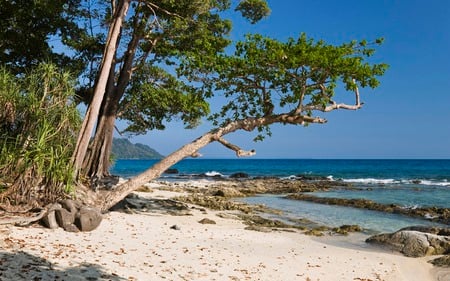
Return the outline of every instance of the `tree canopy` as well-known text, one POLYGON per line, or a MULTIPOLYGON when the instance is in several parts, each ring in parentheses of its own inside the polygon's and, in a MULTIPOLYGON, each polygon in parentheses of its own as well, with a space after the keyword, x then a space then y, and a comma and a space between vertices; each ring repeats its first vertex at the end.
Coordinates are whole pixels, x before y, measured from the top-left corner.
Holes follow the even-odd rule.
POLYGON ((77 9, 82 1, 74 0, 64 1, 60 0, 48 1, 6 0, 0 0, 0 47, 0 62, 10 70, 13 74, 20 74, 36 66, 43 61, 54 62, 60 67, 76 69, 80 67, 73 58, 57 49, 58 38, 69 36, 71 34, 79 34, 84 32, 77 25, 75 21, 79 14, 77 9))
MULTIPOLYGON (((101 209, 106 210, 142 184, 157 177, 171 166, 186 157, 197 156, 200 149, 212 142, 219 142, 240 156, 254 155, 255 151, 246 151, 226 140, 225 136, 238 130, 256 131, 255 141, 271 134, 270 126, 274 124, 306 125, 327 122, 322 114, 335 110, 356 110, 362 108, 360 89, 377 87, 388 65, 372 61, 371 57, 383 39, 355 41, 334 45, 310 38, 305 34, 283 41, 256 34, 249 34, 241 41, 232 43, 228 36, 232 26, 231 21, 224 17, 225 11, 232 9, 254 23, 269 15, 270 11, 265 0, 249 0, 181 1, 163 0, 153 1, 115 0, 107 1, 75 0, 67 3, 35 1, 30 13, 23 9, 11 16, 1 36, 7 39, 1 46, 0 61, 15 73, 23 73, 22 69, 35 64, 46 55, 65 68, 66 55, 54 54, 49 46, 51 36, 58 33, 63 43, 72 48, 72 61, 84 68, 77 81, 77 92, 79 99, 73 99, 71 95, 65 95, 64 102, 56 103, 63 108, 74 108, 73 100, 84 100, 88 106, 77 140, 73 146, 71 166, 80 186, 109 175, 109 165, 116 118, 128 120, 127 132, 140 134, 156 129, 165 129, 165 123, 179 118, 190 129, 206 118, 212 122, 213 129, 169 155, 142 174, 118 186, 107 194, 90 193, 101 209), (23 46, 14 47, 7 32, 26 33, 33 26, 26 23, 34 17, 40 17, 35 32, 25 39, 23 46), (210 100, 219 97, 224 103, 218 112, 210 112, 210 100), (36 50, 30 50, 35 33, 39 35, 36 50), (350 93, 353 97, 352 103, 341 96, 350 93)), ((62 136, 75 142, 74 127, 68 126, 62 136)), ((2 8, 2 12, 11 11, 19 1, 5 1, 9 3, 2 8)), ((57 128, 57 132, 49 131, 51 136, 62 133, 60 127, 52 121, 51 125, 57 128)), ((22 148, 27 148, 29 139, 34 139, 34 135, 22 141, 22 148)), ((10 115, 3 114, 4 124, 8 125, 10 115)), ((28 91, 20 91, 25 96, 34 96, 28 91)), ((73 67, 77 76, 81 68, 73 67)), ((33 88, 39 96, 42 90, 33 88)), ((7 108, 8 102, 0 105, 7 108)), ((11 108, 19 108, 14 104, 11 108)))

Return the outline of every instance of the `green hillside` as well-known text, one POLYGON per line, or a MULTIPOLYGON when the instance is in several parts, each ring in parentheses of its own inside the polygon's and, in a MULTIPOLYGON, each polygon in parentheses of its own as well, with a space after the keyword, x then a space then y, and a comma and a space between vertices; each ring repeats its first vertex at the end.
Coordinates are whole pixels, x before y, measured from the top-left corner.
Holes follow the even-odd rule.
POLYGON ((138 143, 134 144, 127 139, 123 138, 118 139, 116 138, 113 140, 112 153, 115 159, 160 159, 164 157, 164 156, 157 152, 157 151, 146 145, 138 143))

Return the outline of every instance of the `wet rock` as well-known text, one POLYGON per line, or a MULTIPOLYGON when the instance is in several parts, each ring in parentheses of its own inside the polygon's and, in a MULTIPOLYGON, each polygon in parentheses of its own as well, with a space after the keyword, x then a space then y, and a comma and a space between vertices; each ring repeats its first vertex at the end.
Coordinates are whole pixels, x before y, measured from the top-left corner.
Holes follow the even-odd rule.
POLYGON ((91 231, 97 228, 101 222, 102 221, 102 217, 101 213, 98 209, 91 207, 83 206, 76 215, 75 220, 75 224, 81 232, 82 231, 91 231))
POLYGON ((434 259, 430 261, 429 262, 434 265, 440 267, 450 267, 450 255, 444 255, 444 256, 434 259))
POLYGON ((213 220, 206 218, 203 219, 198 222, 201 224, 215 224, 217 223, 213 220))
POLYGON ((362 228, 360 226, 356 225, 342 225, 342 226, 335 228, 332 229, 333 232, 344 235, 348 235, 351 232, 361 232, 362 230, 362 228))
POLYGON ((296 178, 300 180, 313 181, 325 181, 329 180, 328 178, 324 176, 312 175, 296 175, 296 178))
POLYGON ((266 227, 257 226, 253 225, 249 226, 248 226, 243 229, 248 230, 254 231, 263 232, 267 233, 272 231, 272 230, 266 227))
POLYGON ((249 174, 242 172, 238 172, 236 173, 235 173, 229 176, 231 177, 229 178, 236 179, 249 178, 249 174))
POLYGON ((244 195, 243 193, 238 190, 234 188, 226 187, 222 187, 217 190, 218 191, 213 192, 213 196, 225 197, 229 198, 238 197, 243 197, 244 195))
POLYGON ((370 200, 364 199, 331 198, 323 197, 318 197, 308 194, 297 193, 286 196, 287 199, 299 200, 331 205, 347 206, 356 208, 373 210, 383 212, 407 215, 413 217, 417 217, 446 224, 450 224, 450 209, 446 208, 430 207, 424 207, 412 209, 413 208, 407 208, 393 204, 382 204, 370 200))
POLYGON ((329 230, 329 228, 325 226, 321 226, 321 227, 314 228, 306 231, 304 233, 305 235, 316 236, 318 237, 326 235, 324 233, 324 232, 329 230))
POLYGON ((381 234, 370 237, 365 241, 368 243, 383 245, 393 250, 400 252, 409 257, 420 257, 424 256, 446 254, 450 253, 450 237, 446 236, 412 230, 400 230, 394 233, 381 234))
POLYGON ((179 174, 179 170, 177 169, 171 168, 169 169, 168 169, 163 173, 168 174, 179 174))

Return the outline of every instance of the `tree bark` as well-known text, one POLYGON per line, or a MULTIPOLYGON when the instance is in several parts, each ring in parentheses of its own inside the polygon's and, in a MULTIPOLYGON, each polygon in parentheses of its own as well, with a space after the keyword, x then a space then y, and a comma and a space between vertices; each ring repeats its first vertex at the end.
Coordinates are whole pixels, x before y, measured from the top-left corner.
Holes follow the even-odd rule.
POLYGON ((84 161, 93 129, 98 119, 100 109, 105 92, 113 61, 117 48, 117 43, 120 33, 123 21, 127 13, 131 0, 120 1, 120 5, 118 10, 111 25, 101 67, 99 78, 94 91, 94 95, 92 101, 87 110, 77 141, 76 147, 72 159, 74 166, 76 177, 78 177, 84 161))
POLYGON ((120 101, 124 94, 133 72, 133 62, 141 35, 138 33, 134 33, 128 45, 124 58, 124 63, 121 68, 116 85, 114 85, 115 72, 112 68, 110 72, 109 80, 100 110, 100 115, 98 119, 96 131, 91 145, 83 163, 82 169, 87 176, 92 177, 101 178, 109 176, 110 159, 113 139, 114 127, 120 101))
POLYGON ((112 191, 107 193, 105 197, 101 199, 99 208, 104 212, 108 210, 119 202, 129 194, 137 189, 144 184, 159 177, 162 173, 175 164, 183 159, 192 155, 200 149, 215 140, 214 134, 210 132, 190 143, 185 145, 181 148, 163 159, 139 175, 114 188, 112 191))

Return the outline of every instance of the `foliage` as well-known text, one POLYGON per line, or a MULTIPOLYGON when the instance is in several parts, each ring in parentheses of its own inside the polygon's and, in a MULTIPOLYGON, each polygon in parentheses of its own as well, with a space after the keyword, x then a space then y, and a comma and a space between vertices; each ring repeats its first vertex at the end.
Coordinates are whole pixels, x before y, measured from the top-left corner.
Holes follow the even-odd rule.
POLYGON ((80 122, 79 112, 71 101, 74 94, 74 81, 67 72, 61 72, 52 64, 41 64, 22 78, 15 77, 4 68, 0 69, 0 107, 3 111, 0 115, 0 133, 1 137, 0 170, 4 182, 9 183, 9 187, 2 195, 3 199, 19 202, 31 203, 35 200, 44 203, 63 195, 71 190, 73 183, 73 169, 70 163, 70 158, 74 148, 75 139, 80 122))
MULTIPOLYGON (((355 92, 359 88, 369 87, 374 88, 379 85, 378 77, 384 74, 388 65, 372 63, 369 59, 375 51, 371 46, 382 44, 380 38, 370 45, 365 41, 358 42, 354 41, 336 46, 328 44, 323 41, 316 41, 303 34, 297 39, 290 38, 286 42, 282 42, 256 34, 246 36, 245 41, 238 42, 232 55, 223 54, 216 62, 212 72, 209 67, 203 71, 210 71, 209 85, 213 90, 227 99, 220 112, 213 113, 210 118, 216 126, 225 126, 230 123, 241 119, 271 117, 281 113, 302 116, 312 117, 318 111, 328 111, 340 108, 327 108, 335 103, 334 98, 340 85, 347 91, 355 92)), ((268 124, 263 124, 257 128, 262 133, 255 138, 259 140, 270 133, 268 124)), ((198 73, 191 73, 194 77, 198 73)), ((357 102, 359 107, 359 96, 357 102)))
POLYGON ((236 11, 240 11, 243 15, 243 16, 247 18, 252 22, 250 23, 255 23, 270 14, 270 9, 265 1, 261 0, 242 0, 235 9, 236 11))
MULTIPOLYGON (((223 51, 231 42, 228 37, 231 27, 231 21, 222 17, 223 11, 230 9, 232 1, 228 0, 207 1, 193 0, 174 1, 168 0, 157 1, 132 1, 131 15, 126 17, 115 56, 118 63, 113 66, 116 71, 114 75, 116 93, 124 92, 117 107, 117 117, 127 121, 129 125, 124 132, 141 134, 154 129, 164 129, 164 123, 177 119, 183 121, 188 128, 196 126, 201 117, 209 113, 208 103, 202 98, 204 93, 197 81, 189 81, 175 74, 182 57, 189 56, 201 57, 204 63, 211 61, 216 54, 223 51), (129 62, 132 69, 126 69, 129 62), (125 73, 132 73, 129 78, 125 73)), ((100 27, 108 26, 101 23, 109 23, 112 19, 113 14, 110 7, 99 5, 89 8, 85 7, 82 20, 86 26, 93 22, 95 27, 85 34, 87 40, 81 40, 82 44, 77 44, 78 40, 65 40, 86 63, 85 77, 89 77, 90 82, 79 89, 81 100, 90 103, 93 84, 101 62, 99 56, 108 32, 100 27)), ((240 1, 236 8, 242 15, 253 23, 268 15, 269 11, 264 0, 256 1, 240 1)), ((118 8, 119 1, 113 1, 118 8)))
POLYGON ((36 67, 41 61, 52 61, 56 63, 61 67, 75 69, 79 69, 80 65, 77 60, 61 53, 61 51, 54 47, 59 47, 58 43, 58 38, 64 36, 69 36, 69 34, 83 34, 75 22, 76 18, 79 14, 77 8, 82 0, 55 0, 51 1, 7 0, 0 0, 0 47, 0 63, 8 68, 8 70, 15 74, 23 74, 32 67, 36 67), (52 45, 56 42, 56 46, 52 45))

